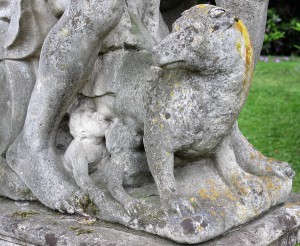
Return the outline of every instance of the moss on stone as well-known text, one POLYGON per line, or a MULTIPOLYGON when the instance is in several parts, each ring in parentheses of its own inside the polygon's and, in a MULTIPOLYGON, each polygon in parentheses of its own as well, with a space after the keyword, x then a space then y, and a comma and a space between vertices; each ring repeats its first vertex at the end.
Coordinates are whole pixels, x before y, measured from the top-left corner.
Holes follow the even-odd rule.
POLYGON ((12 215, 15 217, 27 218, 31 216, 40 214, 40 213, 33 211, 17 211, 19 212, 16 212, 12 215))
POLYGON ((78 227, 70 226, 69 228, 74 231, 75 231, 77 236, 84 234, 90 234, 94 232, 94 230, 90 229, 86 229, 78 227))

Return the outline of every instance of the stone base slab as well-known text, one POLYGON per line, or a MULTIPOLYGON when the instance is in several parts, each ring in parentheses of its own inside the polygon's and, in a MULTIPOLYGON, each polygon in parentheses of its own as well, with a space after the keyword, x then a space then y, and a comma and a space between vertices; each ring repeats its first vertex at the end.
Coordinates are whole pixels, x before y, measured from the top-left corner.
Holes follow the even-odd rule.
MULTIPOLYGON (((136 231, 117 225, 78 216, 64 215, 48 209, 39 203, 17 202, 2 198, 0 198, 0 245, 4 246, 25 245, 23 246, 40 245, 57 246, 61 245, 80 246, 92 246, 96 245, 107 246, 147 245, 151 246, 166 245, 181 245, 148 233, 136 231)), ((205 246, 246 246, 250 245, 261 246, 292 246, 300 241, 300 194, 292 194, 289 199, 285 204, 278 206, 248 224, 235 228, 221 237, 198 245, 205 246)))

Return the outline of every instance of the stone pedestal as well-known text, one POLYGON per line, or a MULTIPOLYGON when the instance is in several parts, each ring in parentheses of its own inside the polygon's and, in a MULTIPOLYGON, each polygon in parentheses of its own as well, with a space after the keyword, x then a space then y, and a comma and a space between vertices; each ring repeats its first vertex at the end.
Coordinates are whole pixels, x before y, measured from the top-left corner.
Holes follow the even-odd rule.
MULTIPOLYGON (((151 246, 162 245, 180 245, 165 239, 149 234, 128 229, 122 226, 103 222, 78 216, 63 215, 48 209, 38 203, 18 202, 0 198, 0 246, 29 245, 40 245, 57 246, 61 245, 80 246, 91 246, 95 245, 108 246, 147 245, 151 246)), ((300 194, 292 194, 289 199, 285 204, 278 206, 248 224, 239 227, 232 230, 225 235, 208 242, 205 242, 198 245, 207 246, 248 246, 252 245, 259 246, 294 246, 300 239, 300 194)))

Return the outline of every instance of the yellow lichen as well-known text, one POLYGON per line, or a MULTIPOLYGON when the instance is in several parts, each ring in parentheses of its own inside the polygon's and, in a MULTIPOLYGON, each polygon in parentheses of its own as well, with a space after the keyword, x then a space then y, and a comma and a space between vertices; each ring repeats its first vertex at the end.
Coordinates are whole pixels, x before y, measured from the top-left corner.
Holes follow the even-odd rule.
POLYGON ((207 200, 207 199, 211 200, 216 201, 219 195, 220 194, 210 191, 212 190, 200 189, 199 192, 199 194, 202 198, 207 200))
POLYGON ((262 178, 265 183, 268 190, 278 191, 282 189, 282 187, 281 182, 277 182, 276 179, 273 178, 268 176, 266 176, 262 177, 262 178))
POLYGON ((157 124, 158 122, 158 118, 156 117, 152 119, 152 123, 154 124, 157 124))
POLYGON ((246 62, 246 66, 245 81, 243 81, 243 85, 246 85, 248 82, 251 83, 253 71, 254 69, 253 53, 253 49, 249 34, 247 29, 243 22, 240 20, 238 20, 235 24, 235 28, 239 31, 240 31, 243 37, 245 44, 246 53, 245 54, 246 62))
POLYGON ((247 195, 249 192, 249 188, 244 185, 242 180, 240 179, 243 178, 237 175, 232 175, 232 178, 233 182, 238 189, 243 195, 247 195))
POLYGON ((69 33, 69 32, 68 28, 64 27, 63 27, 61 31, 61 33, 63 36, 67 36, 69 33))
POLYGON ((238 201, 238 198, 237 197, 233 195, 234 194, 229 191, 228 191, 226 192, 225 193, 225 197, 230 200, 233 201, 238 201))
POLYGON ((96 222, 96 218, 86 217, 84 218, 83 218, 77 222, 80 224, 85 225, 92 225, 96 222))
POLYGON ((196 208, 197 206, 197 199, 195 197, 191 197, 190 200, 192 207, 196 208))
POLYGON ((268 165, 268 167, 267 165, 265 169, 269 172, 271 172, 273 170, 271 166, 268 165))
POLYGON ((220 195, 220 193, 214 188, 216 187, 212 187, 210 191, 211 191, 211 192, 215 197, 219 197, 220 195))
POLYGON ((202 9, 207 7, 207 4, 199 4, 195 7, 200 8, 202 9))
POLYGON ((66 70, 67 66, 66 64, 61 64, 61 70, 64 70, 62 71, 66 70))
POLYGON ((259 152, 258 155, 259 159, 263 160, 264 158, 263 154, 259 152))
POLYGON ((198 226, 196 227, 198 231, 203 231, 204 229, 204 227, 200 226, 198 226))
POLYGON ((209 210, 209 211, 213 216, 217 216, 217 213, 213 210, 209 210))
POLYGON ((175 82, 174 85, 175 89, 176 88, 180 87, 181 83, 179 82, 175 82))
POLYGON ((274 162, 276 160, 273 158, 267 158, 267 162, 270 163, 274 162))
POLYGON ((266 181, 266 185, 269 190, 271 190, 275 188, 275 186, 271 181, 268 181, 267 183, 266 181))
POLYGON ((177 32, 178 31, 180 30, 180 27, 177 25, 175 25, 174 28, 177 32))
POLYGON ((215 183, 214 179, 209 178, 211 179, 206 179, 205 182, 206 184, 214 186, 215 184, 215 183))
POLYGON ((236 46, 236 48, 239 54, 242 56, 241 49, 241 42, 239 41, 237 41, 236 46))
POLYGON ((289 208, 296 206, 300 206, 300 202, 295 202, 297 203, 286 203, 284 207, 289 208))

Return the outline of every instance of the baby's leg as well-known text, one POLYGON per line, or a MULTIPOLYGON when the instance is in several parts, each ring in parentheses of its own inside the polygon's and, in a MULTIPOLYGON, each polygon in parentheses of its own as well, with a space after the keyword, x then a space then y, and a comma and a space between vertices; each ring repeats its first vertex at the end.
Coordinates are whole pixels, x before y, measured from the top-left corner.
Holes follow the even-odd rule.
POLYGON ((88 165, 89 165, 87 159, 82 151, 82 148, 77 148, 76 151, 71 154, 72 156, 68 158, 71 160, 72 166, 73 176, 78 186, 84 191, 89 194, 91 199, 99 201, 106 197, 105 196, 103 192, 103 191, 96 187, 89 175, 88 165))
POLYGON ((7 155, 9 164, 22 178, 38 199, 48 207, 72 213, 74 209, 74 195, 79 189, 66 174, 62 167, 61 162, 55 151, 55 138, 58 126, 69 105, 85 79, 90 72, 97 58, 101 43, 107 34, 118 22, 122 15, 124 2, 119 0, 72 0, 63 16, 50 32, 44 43, 40 58, 39 70, 36 85, 33 91, 29 105, 26 119, 23 130, 10 149, 7 155))

